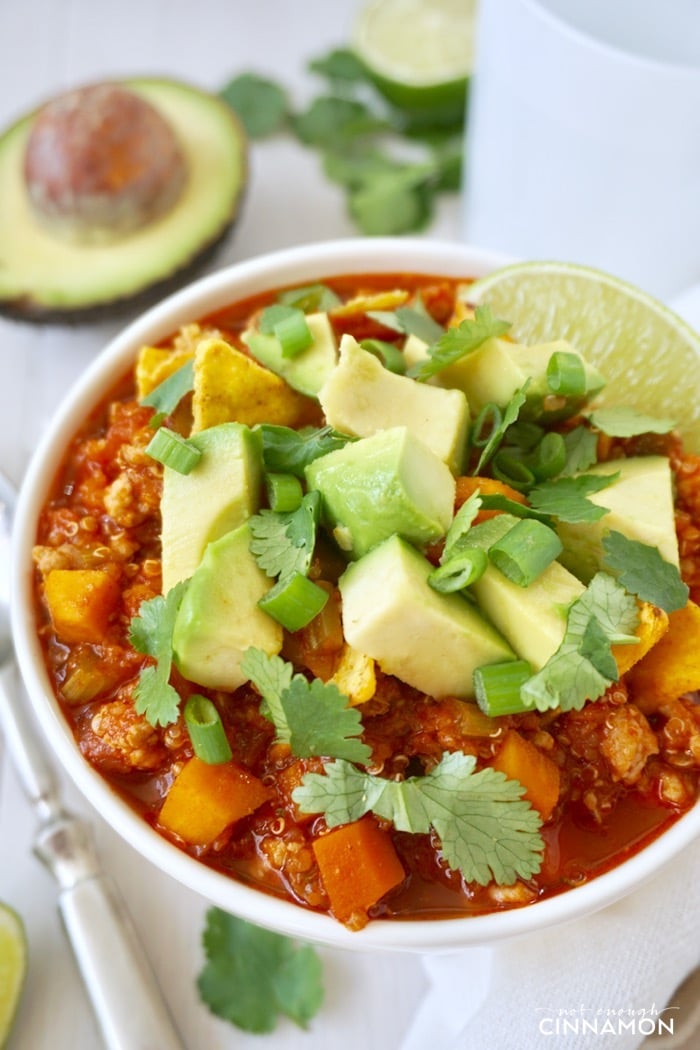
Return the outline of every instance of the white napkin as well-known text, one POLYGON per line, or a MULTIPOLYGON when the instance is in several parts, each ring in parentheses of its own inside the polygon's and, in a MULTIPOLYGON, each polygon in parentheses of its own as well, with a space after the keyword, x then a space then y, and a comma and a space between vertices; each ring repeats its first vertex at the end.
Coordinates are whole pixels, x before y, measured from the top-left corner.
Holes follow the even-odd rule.
MULTIPOLYGON (((569 1050, 591 1050, 607 1044, 618 1050, 636 1050, 653 1031, 661 1029, 660 1018, 678 1035, 689 1022, 689 1007, 676 1001, 673 992, 692 969, 700 963, 700 896, 697 892, 697 878, 700 871, 700 841, 629 897, 593 915, 491 948, 472 948, 456 954, 425 956, 424 966, 430 987, 415 1016, 401 1050, 423 1050, 427 1045, 439 1050, 535 1050, 560 1046, 569 1050)), ((661 1050, 662 1039, 652 1043, 661 1050)))

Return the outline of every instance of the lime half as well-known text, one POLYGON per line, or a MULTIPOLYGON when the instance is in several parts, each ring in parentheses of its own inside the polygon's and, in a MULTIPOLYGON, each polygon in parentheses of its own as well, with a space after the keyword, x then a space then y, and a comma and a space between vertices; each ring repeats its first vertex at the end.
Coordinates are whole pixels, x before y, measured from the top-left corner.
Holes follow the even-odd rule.
POLYGON ((355 51, 379 89, 390 102, 405 110, 437 123, 445 123, 461 119, 464 112, 467 83, 472 70, 477 0, 375 0, 362 8, 356 23, 353 42, 355 51))
POLYGON ((15 911, 5 904, 0 903, 0 1049, 6 1045, 21 994, 26 972, 27 958, 27 945, 23 923, 15 911))
POLYGON ((595 403, 628 404, 651 415, 674 419, 689 450, 700 453, 700 337, 685 321, 655 299, 631 285, 605 273, 583 266, 553 262, 514 263, 464 287, 463 298, 474 304, 489 303, 497 316, 512 323, 511 335, 526 345, 565 338, 601 371, 608 382, 595 403))

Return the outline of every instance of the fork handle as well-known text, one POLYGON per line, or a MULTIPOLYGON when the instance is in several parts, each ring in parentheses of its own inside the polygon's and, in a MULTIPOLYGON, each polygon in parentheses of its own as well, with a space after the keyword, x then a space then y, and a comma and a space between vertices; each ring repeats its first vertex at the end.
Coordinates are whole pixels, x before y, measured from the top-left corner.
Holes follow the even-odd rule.
POLYGON ((82 880, 61 891, 59 898, 59 909, 103 1037, 106 1050, 184 1050, 184 1045, 177 1032, 123 902, 112 880, 103 873, 82 880))

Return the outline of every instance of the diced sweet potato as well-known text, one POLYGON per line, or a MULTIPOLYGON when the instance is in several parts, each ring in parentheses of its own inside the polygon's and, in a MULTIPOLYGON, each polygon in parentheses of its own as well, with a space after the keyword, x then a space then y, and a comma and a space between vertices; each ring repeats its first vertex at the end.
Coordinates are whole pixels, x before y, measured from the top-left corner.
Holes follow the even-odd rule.
POLYGON ((53 626, 58 639, 69 644, 81 642, 96 643, 103 641, 110 620, 117 609, 120 599, 119 585, 113 575, 101 569, 53 569, 46 575, 44 594, 53 626))
POLYGON ((308 400, 294 390, 282 379, 222 339, 204 338, 198 346, 195 354, 193 402, 193 433, 226 422, 238 422, 251 426, 264 422, 291 427, 301 420, 308 409, 308 400))
POLYGON ((515 730, 510 729, 505 735, 504 742, 492 764, 493 768, 518 781, 525 789, 525 797, 540 814, 545 821, 549 818, 558 801, 560 788, 560 774, 558 766, 534 745, 515 730))
POLYGON ((162 827, 176 834, 191 846, 207 847, 230 825, 253 812, 270 797, 270 791, 261 781, 246 770, 232 762, 220 764, 208 764, 193 756, 187 763, 175 779, 161 809, 158 820, 162 827))
POLYGON ((644 712, 650 712, 686 693, 700 689, 700 607, 690 600, 685 607, 670 614, 668 629, 660 639, 630 671, 627 680, 631 697, 644 712))
POLYGON ((405 873, 388 833, 380 829, 372 817, 368 816, 357 821, 338 827, 314 841, 313 848, 323 883, 330 900, 333 913, 338 920, 356 929, 366 924, 368 909, 375 904, 388 892, 404 880, 405 873))
POLYGON ((616 645, 612 646, 612 654, 616 661, 619 675, 625 674, 646 655, 649 650, 658 642, 668 629, 669 625, 669 617, 663 610, 647 602, 640 602, 639 607, 639 622, 635 633, 639 639, 638 644, 616 645))

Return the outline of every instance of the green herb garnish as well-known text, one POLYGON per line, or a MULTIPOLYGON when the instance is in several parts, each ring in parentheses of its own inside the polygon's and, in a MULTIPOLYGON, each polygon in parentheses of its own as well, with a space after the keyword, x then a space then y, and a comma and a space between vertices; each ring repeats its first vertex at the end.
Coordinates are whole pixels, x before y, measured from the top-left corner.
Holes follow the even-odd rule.
POLYGON ((255 428, 262 437, 263 459, 266 471, 276 473, 291 473, 304 480, 306 466, 317 458, 343 446, 353 439, 327 426, 320 428, 297 431, 291 428, 270 424, 262 424, 255 428))
POLYGON ((431 378, 445 368, 455 363, 468 354, 480 348, 488 339, 501 336, 509 330, 511 323, 494 318, 490 305, 476 307, 474 318, 467 318, 457 326, 449 328, 429 347, 428 357, 414 366, 408 374, 420 382, 431 378))
POLYGON ((561 645, 545 666, 522 686, 521 695, 526 705, 544 711, 555 708, 563 710, 581 709, 586 702, 597 700, 618 677, 617 668, 611 649, 612 644, 635 644, 638 640, 634 634, 638 621, 638 611, 635 599, 611 577, 604 573, 598 573, 581 596, 570 607, 565 635, 561 645))
POLYGON ((137 651, 150 656, 156 660, 156 665, 144 667, 140 672, 134 695, 136 712, 143 715, 152 726, 167 725, 176 721, 179 715, 180 697, 169 681, 172 665, 172 637, 175 620, 187 586, 187 581, 182 581, 168 591, 167 596, 158 595, 141 603, 138 616, 132 619, 129 631, 129 641, 137 651))
POLYGON ((663 434, 672 431, 676 425, 674 421, 667 418, 655 418, 638 411, 630 406, 621 406, 599 409, 589 414, 588 418, 593 426, 610 436, 623 438, 636 436, 647 433, 663 434))
POLYGON ((172 414, 184 396, 193 390, 194 384, 194 368, 193 361, 189 360, 153 389, 149 394, 142 398, 140 403, 145 406, 154 408, 155 412, 149 423, 151 427, 155 428, 159 426, 164 418, 172 414))
POLYGON ((290 113, 286 91, 278 84, 267 78, 249 72, 236 77, 227 84, 221 92, 221 97, 238 115, 251 139, 263 138, 281 129, 290 113))
POLYGON ((425 776, 411 776, 399 782, 362 772, 348 762, 340 760, 327 764, 325 775, 306 773, 302 785, 293 791, 293 801, 303 812, 324 814, 327 825, 331 827, 357 820, 370 811, 391 822, 398 831, 427 834, 433 829, 440 838, 444 858, 450 867, 461 872, 468 881, 484 885, 493 879, 500 885, 510 885, 519 878, 529 878, 539 870, 544 846, 539 831, 541 820, 536 811, 521 798, 524 789, 519 783, 490 768, 475 772, 475 757, 460 752, 444 753, 438 765, 425 776))
POLYGON ((271 578, 286 579, 295 573, 308 574, 314 550, 320 503, 319 492, 313 491, 304 496, 297 510, 289 512, 280 512, 264 509, 249 518, 248 523, 251 535, 250 548, 260 568, 271 578))
POLYGON ((561 521, 572 523, 593 522, 598 520, 608 513, 608 508, 593 503, 587 497, 609 486, 619 477, 619 471, 604 475, 583 475, 561 477, 538 485, 531 489, 528 497, 531 504, 537 511, 557 517, 561 521))
POLYGON ((661 608, 668 613, 686 607, 690 588, 682 581, 678 568, 662 558, 658 548, 627 537, 621 533, 613 530, 603 538, 604 566, 612 572, 627 590, 641 599, 661 608))
POLYGON ((310 945, 297 945, 287 937, 261 928, 213 906, 207 912, 203 941, 206 963, 198 977, 197 984, 201 999, 211 1012, 245 1031, 260 1034, 274 1031, 279 1015, 287 1016, 301 1028, 306 1028, 323 1002, 322 967, 319 957, 310 945))
POLYGON ((300 674, 293 674, 292 666, 277 656, 270 656, 258 649, 251 648, 245 653, 241 665, 242 669, 263 696, 261 711, 275 726, 277 742, 286 743, 297 758, 320 756, 346 759, 351 762, 367 763, 371 758, 371 749, 359 739, 362 731, 361 717, 357 709, 349 706, 348 698, 339 691, 335 685, 315 679, 310 681, 300 674))

